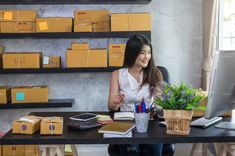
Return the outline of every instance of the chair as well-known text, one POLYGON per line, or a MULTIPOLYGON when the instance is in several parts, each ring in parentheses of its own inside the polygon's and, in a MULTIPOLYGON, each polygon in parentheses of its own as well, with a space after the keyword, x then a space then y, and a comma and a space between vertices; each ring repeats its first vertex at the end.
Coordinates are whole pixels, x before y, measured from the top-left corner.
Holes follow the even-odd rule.
POLYGON ((163 79, 165 82, 169 83, 170 79, 168 70, 164 67, 162 66, 157 66, 157 67, 160 71, 162 73, 163 79))
MULTIPOLYGON (((163 144, 163 148, 162 155, 167 156, 173 156, 175 149, 175 144, 163 144)), ((157 66, 157 67, 160 71, 163 77, 163 80, 168 83, 170 82, 170 78, 168 70, 164 67, 162 66, 157 66)))

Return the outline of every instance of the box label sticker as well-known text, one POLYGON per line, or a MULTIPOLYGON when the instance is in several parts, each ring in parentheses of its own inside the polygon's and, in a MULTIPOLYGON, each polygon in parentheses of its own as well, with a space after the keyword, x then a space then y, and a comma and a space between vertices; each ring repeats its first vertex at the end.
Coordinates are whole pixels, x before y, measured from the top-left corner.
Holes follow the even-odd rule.
POLYGON ((48 30, 48 26, 47 22, 39 22, 39 30, 42 31, 48 30))
POLYGON ((44 56, 43 59, 43 64, 49 64, 49 57, 48 56, 44 56))
POLYGON ((16 100, 21 101, 23 101, 25 98, 25 94, 22 92, 17 92, 16 95, 16 100))
POLYGON ((4 20, 12 20, 13 16, 13 13, 11 12, 4 12, 4 18, 3 16, 4 20))

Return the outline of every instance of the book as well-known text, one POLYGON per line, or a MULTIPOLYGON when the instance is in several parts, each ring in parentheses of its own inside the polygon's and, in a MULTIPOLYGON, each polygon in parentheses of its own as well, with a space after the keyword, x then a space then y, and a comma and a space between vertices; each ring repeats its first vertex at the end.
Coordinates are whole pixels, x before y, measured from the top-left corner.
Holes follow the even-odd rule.
POLYGON ((115 112, 114 115, 114 120, 134 120, 134 113, 132 112, 115 112))
POLYGON ((97 118, 97 122, 101 124, 106 124, 114 122, 113 121, 110 117, 109 115, 97 115, 96 118, 97 118))
POLYGON ((125 135, 132 130, 135 126, 135 124, 133 123, 116 122, 115 122, 114 122, 107 124, 98 130, 99 133, 105 133, 116 134, 125 135))
POLYGON ((131 138, 132 136, 132 131, 128 132, 128 133, 124 135, 120 134, 106 133, 103 134, 103 138, 131 138))

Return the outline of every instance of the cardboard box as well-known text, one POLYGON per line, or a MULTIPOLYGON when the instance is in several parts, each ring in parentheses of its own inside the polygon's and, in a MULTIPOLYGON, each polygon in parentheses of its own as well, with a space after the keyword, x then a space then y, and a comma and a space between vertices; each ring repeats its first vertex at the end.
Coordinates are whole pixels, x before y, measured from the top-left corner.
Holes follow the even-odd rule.
POLYGON ((25 146, 23 145, 3 145, 2 149, 3 153, 2 151, 3 156, 25 156, 25 146))
POLYGON ((92 32, 92 22, 84 21, 80 21, 76 24, 74 24, 74 32, 92 32))
POLYGON ((36 21, 37 13, 37 11, 35 10, 0 10, 0 21, 29 21, 33 22, 31 21, 36 21))
POLYGON ((15 134, 33 134, 39 130, 40 128, 40 122, 42 118, 43 117, 31 116, 25 116, 19 119, 14 121, 12 127, 12 133, 15 134))
POLYGON ((72 32, 72 18, 36 18, 36 31, 39 32, 72 32))
POLYGON ((89 45, 88 42, 80 43, 78 43, 72 42, 71 47, 72 50, 83 49, 89 49, 89 45))
POLYGON ((97 22, 93 22, 92 25, 92 32, 110 32, 110 26, 109 21, 95 21, 97 22))
POLYGON ((40 156, 39 149, 39 145, 25 145, 25 156, 40 156))
POLYGON ((2 156, 2 145, 0 145, 0 156, 2 156))
POLYGON ((36 29, 35 22, 1 22, 1 32, 4 33, 23 33, 36 32, 36 29))
POLYGON ((63 132, 63 118, 61 117, 44 117, 41 122, 40 129, 40 134, 43 135, 61 135, 63 132))
POLYGON ((11 90, 11 100, 13 104, 22 103, 40 103, 40 102, 44 103, 48 102, 48 87, 46 86, 37 86, 29 87, 24 86, 20 87, 12 87, 11 90))
POLYGON ((71 68, 88 67, 107 67, 107 50, 105 49, 92 49, 86 50, 79 49, 77 50, 67 50, 66 54, 66 58, 67 68, 71 68))
POLYGON ((112 32, 117 31, 151 31, 151 14, 149 13, 131 13, 127 14, 111 14, 111 30, 112 32))
POLYGON ((0 104, 7 104, 10 100, 10 91, 9 87, 5 86, 1 86, 3 87, 0 87, 0 104))
POLYGON ((110 44, 109 47, 109 66, 115 66, 119 67, 123 66, 124 56, 126 44, 110 44))
POLYGON ((6 69, 12 69, 29 68, 36 68, 36 69, 40 68, 41 62, 41 53, 39 52, 19 52, 21 53, 14 52, 10 52, 8 53, 4 53, 2 57, 3 59, 3 68, 6 69))
POLYGON ((110 11, 108 10, 78 10, 80 11, 75 11, 74 14, 74 23, 76 24, 80 21, 89 21, 93 22, 98 21, 109 21, 109 17, 110 11))
POLYGON ((67 68, 72 68, 87 67, 88 65, 88 49, 80 49, 74 50, 68 49, 66 53, 66 64, 67 68))
POLYGON ((107 67, 107 50, 105 49, 90 49, 88 53, 88 67, 107 67))
POLYGON ((43 68, 60 68, 61 66, 61 57, 59 56, 44 56, 43 59, 43 68))

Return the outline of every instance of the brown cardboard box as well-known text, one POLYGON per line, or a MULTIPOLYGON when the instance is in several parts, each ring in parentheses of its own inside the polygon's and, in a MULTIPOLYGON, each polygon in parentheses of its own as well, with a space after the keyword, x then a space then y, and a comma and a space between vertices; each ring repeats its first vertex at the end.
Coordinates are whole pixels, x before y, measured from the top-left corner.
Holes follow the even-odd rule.
POLYGON ((0 104, 7 104, 10 100, 10 92, 9 87, 5 86, 1 86, 3 87, 0 87, 0 104))
POLYGON ((129 31, 129 22, 128 24, 129 18, 129 14, 111 14, 111 32, 116 31, 129 31))
POLYGON ((72 42, 71 47, 72 50, 83 49, 89 49, 89 45, 88 42, 80 43, 78 43, 72 42))
POLYGON ((4 48, 1 46, 0 47, 0 68, 2 68, 2 56, 4 48))
POLYGON ((111 14, 111 29, 112 33, 114 31, 151 31, 151 14, 149 13, 131 13, 127 14, 111 14))
POLYGON ((72 32, 72 18, 67 18, 63 17, 65 18, 36 18, 36 31, 39 32, 72 32))
POLYGON ((48 87, 46 86, 35 86, 31 87, 25 86, 21 86, 23 87, 12 87, 11 90, 11 100, 13 104, 22 103, 38 103, 42 102, 43 103, 48 102, 48 87))
POLYGON ((2 145, 0 145, 0 156, 2 156, 2 145))
POLYGON ((105 49, 90 49, 88 53, 88 67, 107 67, 107 50, 105 49))
POLYGON ((0 10, 0 21, 36 21, 37 13, 35 10, 0 10))
POLYGON ((12 133, 15 134, 32 134, 39 130, 40 128, 40 122, 42 118, 43 117, 31 116, 25 116, 19 119, 14 121, 12 127, 12 133))
POLYGON ((22 52, 18 53, 14 52, 10 52, 8 53, 4 53, 2 57, 3 59, 3 68, 6 69, 11 69, 28 68, 40 68, 41 62, 41 53, 39 52, 22 52))
POLYGON ((61 57, 59 56, 44 56, 43 59, 43 68, 60 68, 61 66, 61 57))
POLYGON ((40 129, 40 134, 43 135, 61 135, 63 132, 63 118, 61 117, 44 117, 41 122, 40 129))
POLYGON ((23 33, 32 32, 36 32, 35 22, 1 22, 1 32, 4 33, 23 33))
POLYGON ((129 30, 132 31, 151 31, 151 14, 149 13, 132 13, 134 14, 129 14, 129 30))
POLYGON ((99 21, 109 21, 109 17, 110 11, 108 10, 78 10, 80 11, 75 11, 74 14, 74 23, 76 24, 80 21, 92 21, 90 22, 99 21))
POLYGON ((39 145, 25 145, 25 156, 40 156, 39 149, 39 145))
POLYGON ((126 44, 110 44, 109 47, 109 66, 119 66, 117 67, 123 66, 124 56, 126 44))
POLYGON ((3 153, 2 151, 3 156, 25 156, 25 146, 23 145, 3 145, 2 149, 3 153))
POLYGON ((93 49, 85 50, 79 49, 77 50, 67 50, 66 56, 67 68, 71 68, 86 67, 107 67, 107 50, 105 49, 93 49))
POLYGON ((110 26, 109 21, 95 21, 97 22, 92 22, 92 32, 110 32, 110 26))
POLYGON ((74 24, 74 32, 92 32, 92 22, 84 21, 80 21, 76 24, 74 24))
POLYGON ((80 49, 74 50, 68 49, 66 53, 66 64, 67 68, 71 68, 86 67, 88 66, 88 49, 80 49))

